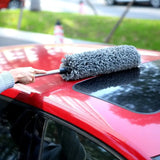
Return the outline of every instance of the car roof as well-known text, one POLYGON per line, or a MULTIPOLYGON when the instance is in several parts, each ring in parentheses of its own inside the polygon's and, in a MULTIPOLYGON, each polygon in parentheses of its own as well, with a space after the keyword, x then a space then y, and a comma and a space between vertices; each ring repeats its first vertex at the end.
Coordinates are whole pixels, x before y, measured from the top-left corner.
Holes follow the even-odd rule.
MULTIPOLYGON (((120 152, 124 152, 130 156, 130 154, 140 156, 140 152, 145 157, 152 157, 159 154, 160 142, 159 138, 160 128, 160 112, 144 113, 135 112, 124 108, 116 104, 105 101, 94 96, 77 91, 74 86, 85 80, 69 81, 64 81, 59 74, 36 78, 35 82, 29 85, 15 84, 14 88, 9 89, 3 92, 2 95, 12 98, 39 108, 49 113, 59 117, 86 131, 106 143, 120 152), (126 150, 130 150, 130 153, 126 150)), ((22 67, 31 66, 35 68, 49 70, 58 69, 61 63, 62 58, 64 58, 66 54, 72 54, 94 49, 106 47, 106 45, 89 45, 79 44, 81 45, 73 44, 53 45, 26 45, 22 46, 0 47, 0 58, 1 62, 0 71, 7 70, 18 67, 22 67)), ((141 55, 142 63, 146 63, 152 61, 160 60, 160 52, 154 51, 140 50, 138 50, 141 55)), ((84 79, 89 81, 90 78, 84 79)))

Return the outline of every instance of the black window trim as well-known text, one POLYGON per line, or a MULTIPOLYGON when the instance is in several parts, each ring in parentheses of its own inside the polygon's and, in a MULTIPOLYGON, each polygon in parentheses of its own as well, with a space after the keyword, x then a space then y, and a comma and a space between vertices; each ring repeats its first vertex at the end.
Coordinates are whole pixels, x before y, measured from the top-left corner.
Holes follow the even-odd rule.
MULTIPOLYGON (((43 129, 42 133, 43 131, 42 135, 42 139, 40 145, 40 149, 38 157, 38 160, 41 160, 41 157, 43 149, 43 142, 47 129, 48 120, 45 118, 43 129)), ((41 116, 41 112, 39 115, 41 116)))

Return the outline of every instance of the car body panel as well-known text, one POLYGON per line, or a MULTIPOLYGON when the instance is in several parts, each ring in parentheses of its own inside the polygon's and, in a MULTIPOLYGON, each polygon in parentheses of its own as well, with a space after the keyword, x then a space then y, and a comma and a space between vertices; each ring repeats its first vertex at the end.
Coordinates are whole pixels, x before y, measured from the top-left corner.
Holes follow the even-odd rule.
MULTIPOLYGON (((123 3, 128 2, 132 2, 132 0, 116 0, 116 2, 122 2, 123 3)), ((135 0, 135 2, 150 2, 150 0, 135 0)))
MULTIPOLYGON (((52 75, 36 78, 35 82, 29 85, 15 84, 14 88, 9 89, 3 92, 2 95, 9 97, 34 106, 63 119, 68 122, 78 127, 94 136, 105 143, 109 145, 121 154, 128 159, 148 159, 159 154, 160 142, 159 138, 160 128, 160 113, 148 114, 142 114, 133 112, 112 104, 79 92, 73 90, 73 85, 83 80, 71 81, 65 82, 58 73, 57 75, 52 75)), ((62 58, 64 58, 66 54, 72 54, 95 49, 106 47, 105 45, 67 45, 29 45, 21 46, 1 47, 0 52, 1 65, 0 71, 7 70, 12 68, 30 66, 41 69, 50 70, 59 68, 62 58)), ((141 54, 142 62, 143 63, 160 59, 160 52, 153 51, 139 50, 141 54)))
POLYGON ((0 1, 0 9, 4 8, 8 8, 8 3, 9 5, 10 0, 4 0, 0 1))
MULTIPOLYGON (((159 8, 160 6, 160 1, 158 0, 134 0, 133 2, 138 4, 145 5, 150 5, 155 8, 159 8)), ((106 4, 108 5, 112 5, 118 3, 123 3, 121 4, 126 3, 130 3, 133 1, 131 0, 106 0, 106 4)))
POLYGON ((24 7, 24 1, 22 0, 1 0, 0 3, 0 9, 10 8, 14 7, 18 7, 19 9, 20 5, 18 4, 22 3, 24 7), (10 5, 11 3, 12 2, 15 4, 10 5), (17 4, 14 3, 18 2, 17 3, 17 4), (13 6, 12 7, 12 5, 13 5, 13 6))

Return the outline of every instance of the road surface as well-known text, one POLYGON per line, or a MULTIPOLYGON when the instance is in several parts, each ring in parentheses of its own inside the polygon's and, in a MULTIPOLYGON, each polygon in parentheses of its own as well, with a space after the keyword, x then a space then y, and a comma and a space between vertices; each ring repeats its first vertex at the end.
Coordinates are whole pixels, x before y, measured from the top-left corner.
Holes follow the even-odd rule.
MULTIPOLYGON (((80 11, 80 9, 79 0, 40 0, 41 2, 41 10, 56 12, 62 12, 79 13, 80 11)), ((154 8, 150 6, 134 5, 129 11, 126 16, 127 18, 131 18, 146 19, 160 20, 160 8, 154 8)), ((118 5, 108 6, 105 4, 105 0, 90 0, 92 3, 98 14, 98 15, 105 16, 114 16, 118 17, 121 16, 124 11, 126 7, 125 5, 118 5)), ((85 14, 93 15, 94 13, 93 11, 85 1, 86 0, 84 0, 83 11, 84 15, 85 14)), ((26 8, 29 9, 30 7, 30 0, 26 0, 26 8)))

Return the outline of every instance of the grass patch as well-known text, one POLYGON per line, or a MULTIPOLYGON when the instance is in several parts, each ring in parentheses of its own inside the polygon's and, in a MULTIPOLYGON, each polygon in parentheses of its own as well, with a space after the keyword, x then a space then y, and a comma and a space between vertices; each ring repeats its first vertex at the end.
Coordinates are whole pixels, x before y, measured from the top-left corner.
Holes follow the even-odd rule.
MULTIPOLYGON (((63 13, 45 12, 47 11, 39 12, 33 12, 24 10, 23 14, 23 18, 21 28, 21 30, 49 34, 53 34, 54 26, 58 18, 62 23, 65 37, 78 39, 104 43, 105 39, 112 29, 117 22, 118 18, 107 17, 101 16, 95 16, 83 15, 67 13, 63 13)), ((151 20, 129 19, 125 18, 116 31, 111 39, 109 43, 117 45, 124 44, 134 45, 138 48, 151 49, 160 51, 160 44, 159 46, 160 38, 159 39, 160 31, 160 21, 156 20, 151 20)), ((17 26, 19 15, 19 10, 2 10, 0 13, 0 27, 14 28, 16 30, 17 26)))

